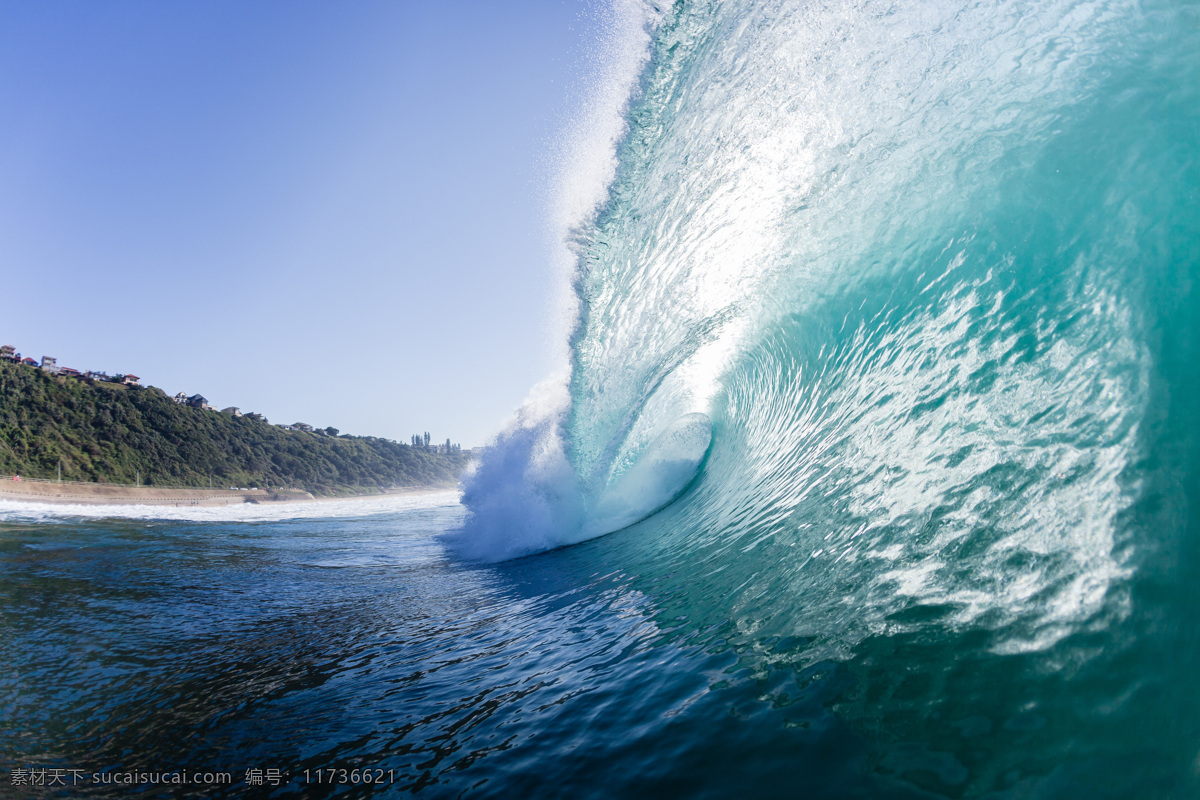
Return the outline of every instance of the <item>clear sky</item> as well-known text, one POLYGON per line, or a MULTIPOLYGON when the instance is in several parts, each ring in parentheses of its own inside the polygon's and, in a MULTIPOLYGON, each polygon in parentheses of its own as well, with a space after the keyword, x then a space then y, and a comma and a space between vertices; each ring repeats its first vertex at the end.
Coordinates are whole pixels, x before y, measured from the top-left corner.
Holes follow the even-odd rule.
POLYGON ((168 392, 203 393, 213 404, 263 412, 274 422, 303 422, 405 441, 418 430, 473 446, 484 442, 552 366, 550 198, 566 121, 577 111, 601 15, 581 0, 443 2, 78 2, 0 2, 0 341, 30 356, 55 355, 65 367, 133 373, 168 392))

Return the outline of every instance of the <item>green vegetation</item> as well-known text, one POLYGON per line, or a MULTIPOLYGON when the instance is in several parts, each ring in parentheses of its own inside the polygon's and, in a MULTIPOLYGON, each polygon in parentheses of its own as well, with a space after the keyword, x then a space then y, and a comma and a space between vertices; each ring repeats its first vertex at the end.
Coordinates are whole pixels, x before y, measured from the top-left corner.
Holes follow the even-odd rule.
POLYGON ((284 430, 268 423, 180 405, 155 387, 140 388, 51 376, 35 368, 0 361, 0 473, 37 478, 54 478, 61 462, 63 480, 132 484, 140 471, 142 485, 180 487, 225 487, 296 487, 321 495, 368 493, 403 486, 453 486, 469 457, 460 451, 443 452, 377 438, 326 435, 284 430))

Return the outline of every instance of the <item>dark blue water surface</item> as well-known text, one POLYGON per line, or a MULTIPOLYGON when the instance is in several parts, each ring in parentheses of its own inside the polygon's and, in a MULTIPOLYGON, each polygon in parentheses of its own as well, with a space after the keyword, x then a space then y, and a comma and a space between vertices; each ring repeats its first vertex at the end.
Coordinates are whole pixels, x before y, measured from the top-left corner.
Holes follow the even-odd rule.
POLYGON ((433 536, 462 517, 457 505, 354 518, 233 523, 129 520, 10 522, 0 528, 0 597, 3 603, 0 686, 0 796, 316 797, 414 793, 426 796, 959 797, 1193 797, 1198 765, 1194 662, 1173 649, 1185 633, 1152 580, 1140 589, 1147 609, 1107 618, 1035 654, 996 655, 996 634, 938 624, 946 609, 915 609, 848 647, 822 647, 815 639, 773 635, 781 616, 803 617, 806 598, 747 604, 741 595, 713 593, 723 569, 687 567, 631 530, 569 549, 494 566, 472 566, 449 559, 433 536), (112 786, 93 782, 93 773, 230 772, 233 785, 112 786), (30 789, 11 785, 14 768, 82 770, 76 787, 30 789), (385 770, 382 784, 319 785, 315 770, 385 770), (247 770, 280 770, 279 786, 246 784, 247 770))

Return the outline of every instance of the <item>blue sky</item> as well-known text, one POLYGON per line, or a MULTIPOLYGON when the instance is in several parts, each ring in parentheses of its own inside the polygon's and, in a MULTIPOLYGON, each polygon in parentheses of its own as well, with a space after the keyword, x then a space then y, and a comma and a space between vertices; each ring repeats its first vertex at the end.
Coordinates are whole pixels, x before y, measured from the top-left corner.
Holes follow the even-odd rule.
POLYGON ((263 412, 274 422, 300 421, 402 440, 421 430, 471 446, 483 443, 553 365, 551 230, 548 209, 567 120, 579 111, 601 15, 580 0, 502 3, 0 2, 0 279, 4 298, 0 340, 31 356, 55 355, 64 366, 135 374, 169 392, 203 393, 213 404, 263 412))

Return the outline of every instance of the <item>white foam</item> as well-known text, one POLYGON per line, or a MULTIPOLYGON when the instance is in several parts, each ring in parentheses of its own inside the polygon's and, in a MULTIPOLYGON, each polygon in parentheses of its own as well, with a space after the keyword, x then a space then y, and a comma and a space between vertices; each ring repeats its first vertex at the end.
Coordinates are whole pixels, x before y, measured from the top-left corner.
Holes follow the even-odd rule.
POLYGON ((562 424, 568 404, 564 378, 554 378, 537 385, 509 425, 485 451, 482 458, 464 478, 463 503, 470 512, 463 529, 447 534, 444 543, 459 555, 475 560, 498 561, 578 542, 582 521, 582 489, 565 451, 562 424))
POLYGON ((457 505, 459 501, 458 489, 408 494, 299 503, 247 504, 212 507, 173 507, 169 506, 57 504, 0 500, 0 522, 42 522, 77 519, 173 520, 195 522, 267 522, 294 519, 315 519, 370 516, 457 505))

